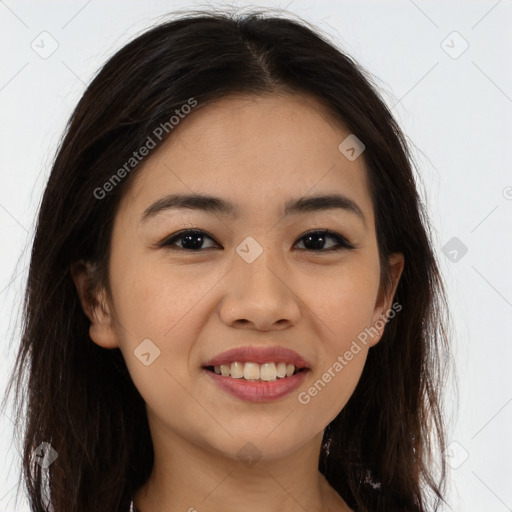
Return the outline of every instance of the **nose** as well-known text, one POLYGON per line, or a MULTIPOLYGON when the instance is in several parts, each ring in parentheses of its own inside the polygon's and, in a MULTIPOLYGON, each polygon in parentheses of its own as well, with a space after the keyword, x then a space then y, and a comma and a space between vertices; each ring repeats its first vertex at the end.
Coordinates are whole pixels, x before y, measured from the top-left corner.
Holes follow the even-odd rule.
POLYGON ((268 255, 268 251, 264 250, 262 254, 252 263, 248 263, 239 257, 235 256, 232 270, 228 273, 226 281, 226 292, 220 304, 220 317, 225 324, 231 327, 254 329, 265 331, 286 329, 298 322, 301 314, 300 302, 295 290, 291 272, 286 270, 284 264, 277 264, 275 259, 271 261, 268 255))

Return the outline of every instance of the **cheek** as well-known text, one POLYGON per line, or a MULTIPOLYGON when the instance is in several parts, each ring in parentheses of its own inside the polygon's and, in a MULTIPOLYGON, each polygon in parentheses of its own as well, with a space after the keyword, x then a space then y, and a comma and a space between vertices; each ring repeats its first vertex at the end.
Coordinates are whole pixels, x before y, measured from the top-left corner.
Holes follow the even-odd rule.
POLYGON ((298 402, 303 409, 301 426, 305 428, 309 422, 309 428, 313 429, 319 425, 325 426, 331 422, 344 407, 352 395, 361 375, 367 356, 367 347, 361 347, 351 350, 349 345, 348 350, 342 351, 331 358, 323 365, 299 392, 297 398, 298 402))
POLYGON ((200 275, 191 267, 182 266, 174 268, 160 263, 154 263, 147 258, 139 263, 134 261, 112 272, 112 285, 116 293, 114 299, 118 316, 126 330, 131 334, 136 335, 137 339, 151 336, 166 343, 169 336, 185 327, 201 327, 195 322, 191 324, 187 319, 197 306, 206 299, 208 292, 214 287, 218 280, 219 276, 208 274, 200 275))
POLYGON ((190 355, 193 343, 203 327, 204 317, 198 317, 197 312, 206 299, 208 293, 218 280, 207 276, 199 278, 190 274, 187 269, 171 271, 170 267, 133 263, 113 269, 111 278, 118 323, 116 330, 119 341, 119 345, 134 383, 149 406, 158 409, 158 404, 168 407, 171 402, 177 403, 185 401, 186 397, 178 383, 187 382, 190 378, 190 355))
POLYGON ((368 353, 368 345, 362 340, 361 335, 367 327, 371 318, 372 307, 368 305, 368 297, 347 295, 338 293, 329 304, 328 308, 318 312, 322 325, 319 342, 322 346, 321 353, 321 359, 310 378, 299 391, 297 398, 300 407, 304 409, 303 420, 301 424, 304 429, 312 431, 320 425, 328 425, 346 405, 354 391, 362 373, 368 353))
POLYGON ((379 275, 377 266, 373 261, 353 265, 327 280, 321 288, 308 296, 308 306, 319 320, 317 324, 319 331, 318 336, 322 346, 320 363, 313 377, 302 390, 303 394, 298 399, 302 405, 322 411, 324 422, 329 423, 347 403, 355 388, 363 370, 369 347, 367 343, 367 333, 372 320, 377 292, 379 275))
POLYGON ((328 341, 328 345, 341 350, 343 346, 370 325, 373 316, 378 288, 379 272, 374 262, 355 262, 328 276, 324 276, 320 279, 315 281, 315 286, 311 287, 311 282, 305 283, 302 295, 304 301, 317 317, 321 320, 320 324, 325 326, 324 338, 328 341))
POLYGON ((164 274, 155 270, 155 266, 143 266, 126 268, 124 272, 119 272, 117 276, 117 312, 122 325, 118 331, 120 346, 132 380, 148 407, 148 413, 163 417, 177 430, 184 429, 183 434, 193 426, 182 420, 177 421, 171 412, 180 410, 179 417, 194 418, 203 417, 204 412, 195 400, 191 399, 188 382, 190 381, 190 355, 194 341, 202 328, 201 319, 195 314, 208 291, 216 282, 212 279, 194 279, 185 272, 175 271, 164 274))

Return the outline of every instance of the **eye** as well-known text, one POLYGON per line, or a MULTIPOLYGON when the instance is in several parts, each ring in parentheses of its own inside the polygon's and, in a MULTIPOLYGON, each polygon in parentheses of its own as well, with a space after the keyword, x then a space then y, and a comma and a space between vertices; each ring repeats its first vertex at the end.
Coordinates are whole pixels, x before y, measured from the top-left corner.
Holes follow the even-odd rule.
POLYGON ((182 231, 166 239, 159 244, 159 247, 176 246, 176 241, 182 241, 182 246, 173 247, 174 248, 196 252, 200 252, 204 239, 208 239, 212 240, 214 239, 202 230, 185 230, 187 231, 182 231))
POLYGON ((305 249, 300 249, 316 252, 337 251, 343 249, 354 249, 355 247, 349 243, 346 239, 334 231, 328 230, 320 230, 316 231, 311 231, 303 235, 299 240, 304 240, 305 249), (335 245, 327 248, 323 247, 325 242, 329 238, 338 242, 335 245))
MULTIPOLYGON (((304 250, 315 252, 335 251, 343 249, 353 249, 354 247, 343 237, 334 231, 328 230, 317 230, 308 232, 300 237, 299 241, 304 240, 304 248, 298 248, 304 250), (335 245, 326 248, 324 245, 327 239, 335 240, 335 245)), ((206 248, 213 248, 219 246, 211 236, 202 230, 185 230, 172 235, 159 243, 159 247, 168 247, 200 253, 205 239, 213 241, 215 245, 206 248)))

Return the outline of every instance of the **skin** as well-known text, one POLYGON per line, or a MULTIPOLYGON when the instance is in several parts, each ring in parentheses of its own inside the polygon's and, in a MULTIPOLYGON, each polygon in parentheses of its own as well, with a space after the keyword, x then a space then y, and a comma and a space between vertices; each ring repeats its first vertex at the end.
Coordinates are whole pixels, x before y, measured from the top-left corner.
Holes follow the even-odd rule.
POLYGON ((390 257, 393 286, 388 290, 379 289, 380 270, 373 210, 363 155, 351 162, 337 148, 350 132, 330 117, 328 111, 313 98, 305 95, 276 94, 264 96, 234 96, 197 108, 174 129, 172 136, 146 159, 124 195, 114 221, 109 271, 112 297, 103 290, 90 303, 87 298, 87 269, 73 268, 73 275, 84 309, 91 322, 90 338, 104 349, 120 348, 134 382, 145 401, 155 452, 155 465, 149 481, 135 494, 135 504, 141 512, 180 510, 222 512, 242 507, 245 512, 344 511, 350 510, 317 469, 323 431, 348 401, 363 370, 368 350, 380 340, 384 327, 368 341, 346 366, 307 404, 299 403, 297 394, 311 387, 349 348, 358 335, 388 312, 404 263, 401 253, 390 257), (225 350, 246 345, 281 345, 296 351, 310 363, 311 369, 300 389, 272 403, 250 403, 221 392, 201 368, 204 362, 225 350), (168 194, 194 192, 217 196, 235 203, 240 210, 239 218, 193 210, 167 210, 141 223, 141 215, 150 204, 168 194), (284 203, 290 199, 335 192, 345 194, 359 205, 366 220, 338 208, 283 217, 284 203), (338 241, 327 237, 323 251, 306 250, 303 235, 311 230, 333 229, 357 248, 328 251, 338 241), (183 238, 176 241, 174 247, 157 247, 157 243, 182 229, 203 229, 212 239, 205 237, 200 252, 185 251, 183 238), (263 253, 249 265, 234 250, 249 235, 262 246, 263 253), (133 353, 144 338, 152 340, 162 353, 147 367, 133 353), (236 454, 248 441, 255 445, 261 457, 253 466, 246 465, 236 454))

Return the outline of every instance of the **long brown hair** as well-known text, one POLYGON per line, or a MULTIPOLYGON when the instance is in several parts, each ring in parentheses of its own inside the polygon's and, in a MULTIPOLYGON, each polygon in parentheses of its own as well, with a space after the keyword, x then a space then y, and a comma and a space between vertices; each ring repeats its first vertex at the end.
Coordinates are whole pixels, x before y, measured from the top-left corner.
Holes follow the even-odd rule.
POLYGON ((245 13, 190 11, 150 29, 122 48, 106 63, 88 87, 72 115, 57 153, 40 207, 24 301, 22 339, 8 390, 15 384, 16 412, 23 439, 23 475, 32 511, 52 510, 56 512, 127 512, 130 498, 149 476, 153 465, 153 449, 143 400, 131 380, 119 348, 107 351, 89 340, 89 322, 82 309, 70 271, 71 264, 84 259, 96 270, 95 286, 109 289, 108 270, 110 236, 117 206, 137 167, 100 198, 95 194, 147 139, 149 134, 192 97, 202 106, 233 93, 266 94, 283 91, 312 94, 327 106, 334 117, 366 144, 364 159, 368 171, 383 280, 388 281, 387 257, 394 252, 404 253, 405 267, 394 298, 403 308, 387 326, 380 342, 371 349, 357 389, 345 407, 326 428, 318 467, 335 490, 358 512, 437 510, 444 493, 444 441, 439 392, 444 381, 448 318, 444 287, 433 252, 428 219, 417 189, 413 158, 405 138, 366 71, 305 21, 256 11, 245 13), (34 460, 34 449, 47 442, 59 456, 47 469, 34 460))

